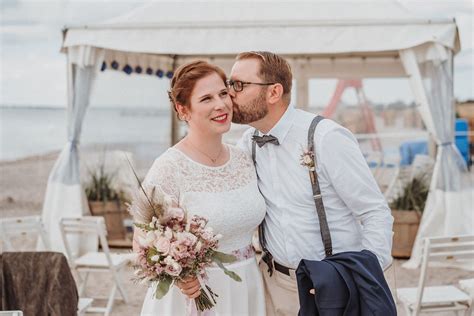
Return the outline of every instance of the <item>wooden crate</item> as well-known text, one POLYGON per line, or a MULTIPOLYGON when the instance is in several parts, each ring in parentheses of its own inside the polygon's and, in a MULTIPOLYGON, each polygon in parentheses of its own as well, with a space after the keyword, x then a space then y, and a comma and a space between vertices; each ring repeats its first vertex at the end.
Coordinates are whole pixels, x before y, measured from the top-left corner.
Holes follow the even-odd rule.
POLYGON ((124 220, 126 216, 126 210, 123 209, 119 201, 109 201, 105 202, 97 201, 89 201, 89 205, 92 216, 103 216, 105 221, 107 232, 107 238, 109 243, 113 240, 125 240, 127 235, 126 228, 124 225, 124 220))
POLYGON ((394 231, 392 252, 392 256, 396 258, 409 258, 411 255, 411 253, 418 229, 421 217, 422 216, 418 213, 414 211, 393 210, 392 214, 394 218, 393 232, 394 231))

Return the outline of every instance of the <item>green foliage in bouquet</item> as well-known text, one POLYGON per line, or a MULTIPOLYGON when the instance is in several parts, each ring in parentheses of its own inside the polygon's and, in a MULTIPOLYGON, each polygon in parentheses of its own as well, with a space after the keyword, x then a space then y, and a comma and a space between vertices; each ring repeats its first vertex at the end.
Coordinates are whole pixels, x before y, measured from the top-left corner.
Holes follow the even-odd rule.
POLYGON ((402 192, 390 204, 390 208, 393 210, 403 210, 412 211, 423 212, 428 194, 429 190, 429 184, 428 184, 425 176, 420 177, 415 177, 404 187, 402 192))

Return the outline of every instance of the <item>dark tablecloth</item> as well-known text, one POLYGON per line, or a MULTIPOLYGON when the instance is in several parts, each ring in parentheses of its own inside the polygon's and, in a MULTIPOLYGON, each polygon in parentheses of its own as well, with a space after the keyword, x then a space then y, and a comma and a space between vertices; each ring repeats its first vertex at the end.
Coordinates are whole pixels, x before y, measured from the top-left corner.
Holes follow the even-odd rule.
POLYGON ((60 316, 77 315, 78 297, 78 293, 75 282, 66 258, 62 253, 52 252, 4 252, 0 257, 0 292, 1 299, 0 306, 0 310, 22 310, 25 316, 60 316))

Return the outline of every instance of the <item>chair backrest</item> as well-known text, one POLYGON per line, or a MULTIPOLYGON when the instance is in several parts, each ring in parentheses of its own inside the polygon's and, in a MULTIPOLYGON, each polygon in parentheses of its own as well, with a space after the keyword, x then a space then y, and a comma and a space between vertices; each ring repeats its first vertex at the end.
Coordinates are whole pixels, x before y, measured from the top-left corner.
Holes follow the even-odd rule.
MULTIPOLYGON (((25 216, 23 217, 19 217, 5 218, 0 220, 0 237, 4 242, 5 246, 5 250, 10 251, 25 251, 24 247, 22 248, 14 247, 12 243, 11 237, 16 236, 22 236, 35 235, 39 237, 42 241, 46 248, 46 249, 50 249, 49 239, 48 238, 42 221, 40 216, 25 216)), ((22 246, 26 245, 22 242, 22 246)), ((30 248, 25 250, 31 250, 30 248)), ((34 245, 36 246, 36 242, 34 245)))
POLYGON ((60 221, 60 228, 63 240, 67 255, 70 260, 71 265, 74 265, 74 256, 72 253, 68 238, 66 237, 69 235, 79 235, 84 234, 89 236, 92 234, 96 235, 99 240, 102 249, 105 254, 110 265, 112 266, 112 261, 109 248, 108 243, 106 238, 107 234, 104 218, 100 216, 85 216, 81 217, 72 217, 62 218, 60 221))
POLYGON ((418 286, 417 297, 417 306, 420 306, 421 300, 423 296, 428 267, 430 262, 458 263, 460 264, 465 263, 474 262, 474 235, 459 235, 461 236, 438 237, 424 238, 423 253, 420 278, 418 286))

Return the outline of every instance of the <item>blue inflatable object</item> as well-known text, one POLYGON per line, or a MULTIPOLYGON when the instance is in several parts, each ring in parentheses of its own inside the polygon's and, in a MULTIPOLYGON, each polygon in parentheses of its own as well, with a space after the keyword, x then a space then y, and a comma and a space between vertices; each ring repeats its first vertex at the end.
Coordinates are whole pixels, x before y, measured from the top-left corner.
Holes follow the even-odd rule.
POLYGON ((455 138, 455 143, 462 156, 468 165, 470 165, 469 139, 467 133, 469 131, 469 127, 468 122, 466 119, 456 119, 455 126, 455 131, 456 133, 460 132, 464 134, 460 135, 456 135, 455 138))
POLYGON ((425 140, 418 140, 416 141, 407 141, 402 143, 399 148, 400 152, 401 159, 400 164, 402 166, 406 166, 411 165, 416 155, 420 154, 427 155, 428 153, 428 148, 427 141, 425 140))

